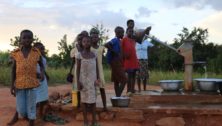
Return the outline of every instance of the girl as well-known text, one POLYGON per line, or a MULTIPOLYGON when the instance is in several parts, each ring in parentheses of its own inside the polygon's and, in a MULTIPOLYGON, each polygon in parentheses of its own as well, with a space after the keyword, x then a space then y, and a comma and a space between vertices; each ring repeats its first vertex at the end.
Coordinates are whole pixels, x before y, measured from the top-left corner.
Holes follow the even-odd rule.
MULTIPOLYGON (((46 72, 45 73, 44 77, 45 76, 43 81, 40 82, 40 86, 36 88, 37 90, 37 96, 36 100, 37 104, 37 107, 39 107, 39 116, 42 117, 43 115, 43 110, 44 106, 46 106, 48 102, 48 82, 49 78, 46 72)), ((43 65, 44 67, 44 72, 46 69, 46 65, 47 63, 45 53, 45 48, 43 44, 39 42, 35 43, 34 46, 35 48, 39 49, 39 52, 40 50, 42 57, 41 55, 43 65)), ((37 68, 37 73, 40 73, 40 67, 38 63, 37 68)))
POLYGON ((100 41, 99 34, 99 30, 95 28, 92 28, 90 31, 90 36, 92 39, 92 45, 91 49, 95 54, 96 52, 97 57, 98 67, 100 75, 99 78, 101 82, 99 86, 100 91, 103 104, 103 110, 106 111, 107 111, 106 102, 105 86, 105 81, 103 72, 103 68, 102 59, 105 47, 103 46, 99 46, 99 39, 100 41))
POLYGON ((20 34, 20 42, 21 48, 19 48, 15 50, 11 53, 11 58, 13 59, 12 72, 12 73, 11 94, 15 96, 16 96, 16 112, 13 118, 8 124, 8 126, 12 125, 18 121, 18 114, 22 115, 22 117, 27 118, 29 121, 29 126, 34 126, 34 121, 36 118, 36 89, 39 85, 39 81, 37 77, 37 73, 36 69, 38 63, 40 66, 40 73, 39 77, 42 81, 44 78, 44 72, 43 65, 41 59, 41 54, 38 49, 32 47, 33 37, 33 33, 29 30, 23 30, 20 34))
MULTIPOLYGON (((72 58, 72 63, 69 74, 67 75, 73 75, 72 73, 74 73, 74 76, 73 81, 72 79, 73 85, 73 90, 77 90, 77 83, 76 68, 77 67, 76 58, 77 54, 81 52, 83 49, 82 42, 81 42, 83 37, 86 36, 88 36, 88 32, 86 31, 82 31, 81 33, 77 35, 76 42, 77 42, 75 46, 73 47, 76 47, 72 49, 70 53, 70 57, 72 58)), ((80 93, 81 92, 77 91, 77 98, 78 102, 77 104, 77 108, 80 108, 80 101, 81 101, 80 97, 80 93)))
POLYGON ((135 81, 136 71, 139 67, 138 60, 136 54, 135 44, 136 44, 134 39, 133 38, 133 29, 129 28, 127 30, 127 36, 122 39, 122 49, 124 58, 123 63, 124 68, 128 75, 127 90, 128 95, 132 94, 130 93, 135 93, 135 81))
POLYGON ((98 126, 98 124, 96 122, 96 85, 100 84, 99 83, 99 78, 97 61, 96 54, 90 51, 90 47, 91 41, 90 37, 83 37, 82 42, 83 47, 83 51, 79 53, 78 52, 77 59, 77 74, 76 72, 78 83, 78 89, 80 90, 81 94, 81 100, 83 111, 84 122, 84 126, 88 126, 87 111, 89 109, 91 109, 92 113, 92 126, 98 126))
MULTIPOLYGON (((146 88, 147 81, 149 78, 148 65, 148 61, 149 47, 153 47, 153 44, 148 41, 149 40, 145 40, 140 43, 136 43, 136 52, 139 62, 139 66, 140 66, 139 70, 137 74, 137 80, 139 92, 141 91, 141 80, 143 83, 143 88, 145 92, 146 88)), ((147 31, 147 34, 148 36, 151 29, 151 27, 147 27, 149 28, 149 31, 147 31)))

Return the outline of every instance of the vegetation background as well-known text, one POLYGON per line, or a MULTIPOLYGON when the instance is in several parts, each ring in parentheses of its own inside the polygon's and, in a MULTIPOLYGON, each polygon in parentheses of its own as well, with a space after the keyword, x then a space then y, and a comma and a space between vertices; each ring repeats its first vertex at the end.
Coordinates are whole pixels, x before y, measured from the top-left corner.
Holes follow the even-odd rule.
MULTIPOLYGON (((170 45, 177 48, 182 44, 184 40, 188 39, 192 40, 193 46, 193 53, 194 61, 203 61, 207 64, 194 64, 194 73, 193 78, 200 78, 205 77, 205 70, 204 68, 206 65, 208 77, 222 78, 222 45, 215 44, 215 43, 208 40, 208 30, 194 27, 194 28, 190 30, 184 27, 182 30, 174 40, 174 42, 170 45)), ((150 84, 157 84, 159 80, 170 79, 183 79, 183 74, 184 66, 183 57, 179 55, 173 51, 153 41, 151 41, 155 46, 149 49, 149 58, 150 78, 149 80, 150 84)), ((71 65, 70 52, 72 48, 73 48, 75 44, 68 44, 66 35, 64 35, 62 39, 57 42, 58 46, 59 54, 47 55, 47 59, 48 63, 47 73, 49 74, 50 78, 49 84, 51 85, 62 84, 66 83, 66 77, 69 71, 71 65)), ((8 51, 4 52, 0 51, 0 85, 6 86, 10 84, 10 73, 11 69, 10 67, 9 56, 10 52, 8 51)), ((105 28, 101 23, 91 27, 97 28, 100 32, 100 39, 101 37, 100 45, 104 44, 110 37, 106 34, 110 31, 105 28)), ((110 82, 110 71, 109 66, 106 62, 106 58, 104 54, 104 58, 103 62, 105 78, 106 82, 110 82)), ((18 46, 19 36, 15 36, 15 37, 11 39, 11 45, 16 48, 18 46)), ((35 35, 35 42, 41 42, 41 40, 35 35)), ((46 53, 49 51, 47 49, 46 53)))

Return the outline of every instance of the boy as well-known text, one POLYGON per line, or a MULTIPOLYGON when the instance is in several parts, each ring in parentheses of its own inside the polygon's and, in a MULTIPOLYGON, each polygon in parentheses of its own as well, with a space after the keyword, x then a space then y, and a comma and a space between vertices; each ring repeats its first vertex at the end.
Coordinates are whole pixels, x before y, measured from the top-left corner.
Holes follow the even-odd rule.
POLYGON ((119 97, 121 96, 122 92, 124 89, 127 79, 125 75, 125 73, 122 64, 121 47, 121 39, 123 38, 124 34, 124 29, 122 27, 118 26, 115 29, 115 33, 116 37, 114 38, 109 42, 104 45, 107 49, 108 48, 107 56, 107 60, 111 67, 112 72, 111 77, 111 79, 114 83, 114 88, 116 96, 119 97))
POLYGON ((11 53, 11 57, 13 60, 12 73, 11 94, 15 96, 16 96, 16 112, 13 118, 8 124, 8 126, 10 126, 14 124, 18 121, 18 114, 29 120, 29 126, 34 126, 34 121, 36 118, 36 90, 35 88, 39 86, 39 81, 36 76, 42 80, 44 79, 43 65, 41 61, 41 54, 38 49, 32 47, 33 37, 33 33, 29 30, 23 30, 20 34, 20 43, 22 46, 11 53), (37 75, 37 70, 36 71, 37 64, 39 64, 41 73, 37 75))

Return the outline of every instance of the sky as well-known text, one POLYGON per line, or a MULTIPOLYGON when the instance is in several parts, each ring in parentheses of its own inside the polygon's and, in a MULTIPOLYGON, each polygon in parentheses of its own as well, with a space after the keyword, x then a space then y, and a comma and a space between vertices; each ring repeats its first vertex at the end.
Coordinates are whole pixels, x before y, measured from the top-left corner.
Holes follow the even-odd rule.
POLYGON ((216 44, 222 44, 222 0, 147 0, 0 0, 0 51, 12 50, 14 48, 10 44, 10 39, 17 35, 18 37, 22 29, 29 29, 44 43, 50 54, 58 53, 58 46, 57 42, 61 40, 64 35, 67 34, 68 43, 71 44, 74 40, 77 34, 83 30, 89 31, 92 26, 98 24, 103 24, 105 28, 110 30, 108 34, 110 39, 115 36, 113 31, 116 26, 121 26, 126 28, 126 21, 129 19, 135 19, 135 28, 144 28, 148 26, 152 26, 151 34, 157 36, 160 40, 172 43, 174 38, 178 37, 177 34, 186 26, 190 31, 194 27, 198 27, 209 30, 209 42, 213 42, 216 44))

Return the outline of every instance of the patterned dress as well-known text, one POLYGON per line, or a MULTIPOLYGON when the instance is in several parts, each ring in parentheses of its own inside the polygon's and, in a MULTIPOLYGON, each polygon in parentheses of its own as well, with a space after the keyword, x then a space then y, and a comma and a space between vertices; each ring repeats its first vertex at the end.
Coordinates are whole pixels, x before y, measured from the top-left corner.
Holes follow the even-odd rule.
POLYGON ((84 88, 80 91, 81 93, 81 102, 84 103, 96 103, 96 92, 95 81, 97 80, 96 69, 96 57, 91 58, 87 59, 82 57, 81 53, 78 53, 77 58, 81 60, 80 75, 79 81, 82 83, 83 87, 84 88))

